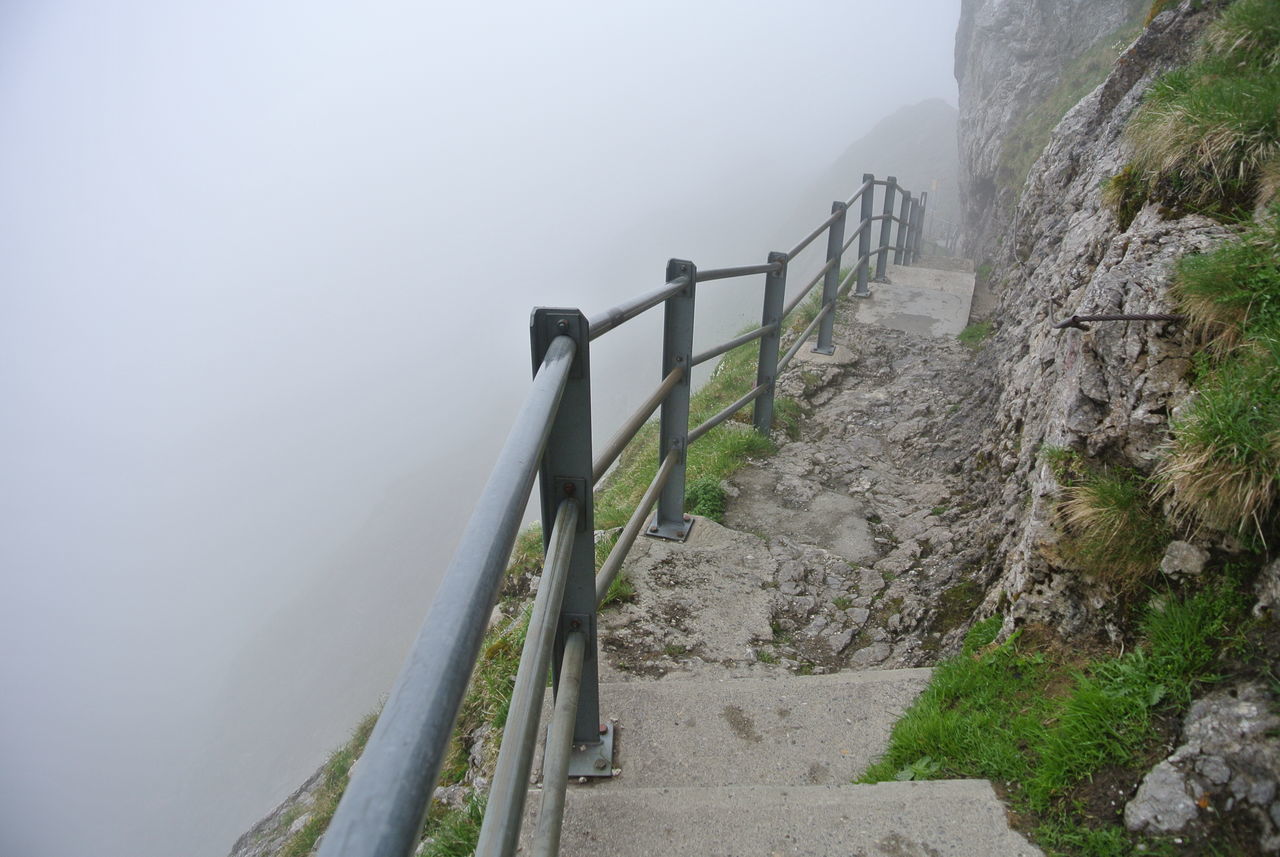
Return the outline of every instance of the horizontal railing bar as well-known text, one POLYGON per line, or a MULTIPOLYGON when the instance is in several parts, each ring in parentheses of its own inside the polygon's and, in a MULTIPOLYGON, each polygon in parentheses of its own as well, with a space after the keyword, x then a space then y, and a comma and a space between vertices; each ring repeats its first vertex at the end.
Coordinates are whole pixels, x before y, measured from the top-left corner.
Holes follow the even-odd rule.
POLYGON ((644 524, 650 510, 668 481, 680 457, 673 451, 668 451, 657 473, 642 497, 596 577, 596 599, 598 604, 603 600, 621 565, 644 524))
POLYGON ((770 324, 750 331, 713 348, 695 355, 691 358, 690 363, 695 366, 705 362, 743 345, 767 335, 777 329, 777 324, 770 324))
POLYGON ((837 260, 833 258, 827 261, 818 271, 807 285, 802 288, 783 309, 781 317, 785 319, 799 304, 834 265, 837 260))
POLYGON ((583 665, 586 647, 586 635, 581 631, 568 633, 565 642, 558 687, 544 757, 543 796, 533 843, 532 857, 557 857, 560 842, 568 777, 568 766, 579 699, 583 665))
POLYGON ((501 748, 488 794, 488 802, 475 853, 476 857, 508 857, 515 852, 519 837, 546 682, 579 515, 579 503, 567 498, 559 506, 548 545, 545 568, 530 617, 503 733, 501 748))
POLYGON ((758 386, 726 408, 699 426, 688 433, 687 443, 691 444, 711 430, 726 420, 746 405, 750 403, 767 391, 769 384, 763 384, 758 386))
POLYGON ((677 366, 667 375, 654 392, 615 433, 604 450, 593 464, 593 484, 598 482, 612 464, 665 399, 670 392, 683 378, 685 370, 683 366, 677 366))
POLYGON ((852 208, 854 202, 859 200, 864 193, 872 190, 875 184, 875 180, 868 180, 862 184, 859 188, 845 203, 847 208, 852 208))
POLYGON ((780 375, 811 335, 825 315, 834 310, 834 302, 823 306, 788 351, 778 362, 776 374, 780 375))
POLYGON ((870 225, 869 221, 863 221, 858 226, 846 240, 841 249, 841 256, 846 251, 847 251, 850 246, 861 234, 870 225))
POLYGON ((681 276, 654 289, 632 298, 591 318, 589 325, 589 338, 593 340, 664 301, 680 291, 688 285, 688 276, 681 276))
POLYGON ((836 220, 845 213, 841 211, 834 212, 824 221, 787 253, 788 259, 793 259, 820 235, 836 220))
POLYGON ((782 262, 774 262, 755 265, 702 270, 698 270, 696 279, 699 283, 712 280, 723 279, 765 273, 773 273, 784 267, 782 262))
POLYGON ((415 847, 447 749, 448 740, 479 651, 488 615, 494 603, 577 348, 573 338, 559 335, 551 343, 472 514, 412 648, 369 739, 368 744, 323 839, 318 857, 406 857, 415 847))

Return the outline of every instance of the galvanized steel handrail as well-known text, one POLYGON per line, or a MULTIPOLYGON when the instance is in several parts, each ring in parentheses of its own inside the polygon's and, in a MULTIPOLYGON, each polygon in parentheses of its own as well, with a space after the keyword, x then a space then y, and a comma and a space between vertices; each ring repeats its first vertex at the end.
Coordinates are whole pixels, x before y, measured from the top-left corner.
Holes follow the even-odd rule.
POLYGON ((605 451, 600 454, 593 464, 593 484, 599 481, 621 453, 666 398, 670 392, 684 377, 686 370, 682 367, 677 367, 670 372, 654 392, 616 432, 607 445, 605 451))
POLYGON ((579 503, 571 498, 561 502, 551 537, 543 574, 531 614, 502 737, 502 746, 513 748, 510 752, 500 753, 489 791, 489 803, 510 806, 508 813, 484 817, 474 857, 497 857, 514 852, 519 836, 519 823, 525 803, 547 675, 579 514, 579 503))
POLYGON ((318 857, 404 857, 414 850, 447 749, 447 745, 485 630, 485 620, 494 603, 526 506, 526 501, 577 351, 575 341, 564 335, 553 340, 446 572, 406 662, 370 736, 367 746, 323 838, 318 857))
POLYGON ((909 264, 918 257, 927 194, 914 197, 891 177, 883 181, 866 174, 858 190, 788 253, 771 253, 766 263, 698 271, 691 261, 671 260, 663 284, 588 319, 576 310, 537 309, 531 327, 535 370, 533 383, 419 634, 320 847, 319 857, 407 857, 416 843, 446 751, 448 741, 536 472, 540 470, 546 558, 542 580, 533 606, 477 851, 483 857, 511 856, 518 841, 548 664, 554 665, 556 692, 544 761, 542 805, 532 847, 534 855, 554 855, 558 849, 566 786, 575 752, 596 752, 589 776, 609 776, 609 727, 598 722, 595 613, 656 504, 648 534, 683 539, 691 523, 683 508, 687 447, 754 401, 754 428, 766 434, 771 430, 776 380, 817 330, 816 352, 831 353, 835 303, 852 282, 865 297, 871 257, 878 258, 876 277, 882 283, 890 250, 896 263, 909 264), (661 303, 665 309, 661 384, 616 432, 596 459, 591 459, 589 342, 661 303), (659 408, 659 468, 597 573, 594 569, 594 519, 592 489, 659 408), (700 352, 693 352, 693 299, 699 282, 765 274, 760 326, 700 352), (759 340, 756 386, 733 403, 691 430, 688 425, 692 367, 759 340), (789 262, 826 231, 827 261, 791 301, 784 300, 789 262), (824 298, 813 318, 779 358, 784 322, 821 280, 824 298), (841 278, 841 259, 856 239, 859 243, 857 263, 841 278), (861 201, 856 226, 844 237, 851 206, 861 201), (876 186, 885 187, 882 213, 872 214, 876 186), (879 247, 871 249, 871 225, 880 221, 879 247), (902 194, 901 214, 894 216, 895 194, 902 194))

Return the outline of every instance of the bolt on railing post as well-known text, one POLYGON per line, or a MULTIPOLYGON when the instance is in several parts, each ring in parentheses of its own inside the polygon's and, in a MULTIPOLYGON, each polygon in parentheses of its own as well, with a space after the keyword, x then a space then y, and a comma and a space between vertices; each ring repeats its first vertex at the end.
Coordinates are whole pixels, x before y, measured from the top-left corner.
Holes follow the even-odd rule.
MULTIPOLYGON (((587 639, 574 731, 574 745, 584 746, 584 754, 600 747, 602 741, 599 716, 596 617, 590 375, 589 356, 589 320, 576 309, 536 308, 531 331, 535 372, 549 343, 560 335, 572 336, 578 347, 541 462, 539 484, 544 550, 548 547, 559 505, 567 497, 575 498, 580 508, 554 645, 554 686, 559 693, 559 671, 567 635, 581 630, 587 639)), ((591 772, 595 775, 610 775, 611 769, 591 772)))
POLYGON ((754 402, 753 422, 757 431, 767 437, 771 432, 773 420, 776 376, 781 334, 782 312, 785 301, 787 262, 788 258, 785 253, 771 252, 767 258, 770 263, 781 263, 778 271, 766 275, 761 323, 762 327, 774 326, 773 330, 760 338, 756 387, 768 385, 766 389, 754 402))
POLYGON ((888 176, 882 211, 883 219, 881 223, 879 243, 879 251, 877 255, 876 274, 873 282, 880 283, 890 283, 887 276, 888 254, 894 209, 894 201, 897 179, 893 176, 888 176))
POLYGON ((863 183, 866 188, 861 199, 859 231, 859 257, 856 288, 854 293, 856 297, 868 297, 870 293, 868 286, 868 278, 870 259, 872 218, 874 214, 874 174, 863 174, 863 183))
POLYGON ((894 265, 900 265, 906 264, 907 238, 908 237, 912 196, 911 192, 904 190, 900 211, 899 221, 897 225, 896 240, 894 255, 894 265))
POLYGON ((690 525, 684 514, 690 391, 696 281, 696 266, 690 261, 671 259, 667 266, 666 283, 681 277, 688 277, 687 286, 665 301, 664 329, 661 379, 678 367, 684 367, 685 373, 663 402, 660 413, 660 440, 658 454, 659 465, 668 453, 678 455, 679 461, 659 496, 656 512, 648 531, 651 536, 682 541, 687 537, 690 525))
MULTIPOLYGON (((826 257, 829 267, 825 275, 822 296, 822 306, 826 306, 836 299, 840 281, 840 263, 844 240, 846 216, 847 212, 845 202, 835 200, 832 204, 832 214, 840 214, 829 227, 827 253, 826 257)), ((812 352, 827 355, 834 353, 832 341, 834 318, 834 311, 827 313, 820 324, 817 342, 812 352)))

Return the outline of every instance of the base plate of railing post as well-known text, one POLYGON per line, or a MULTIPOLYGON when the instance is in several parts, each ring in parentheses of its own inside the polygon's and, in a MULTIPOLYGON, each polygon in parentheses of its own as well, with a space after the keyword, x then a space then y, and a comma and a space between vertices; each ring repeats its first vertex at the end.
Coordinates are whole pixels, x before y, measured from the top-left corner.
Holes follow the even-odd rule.
POLYGON ((870 282, 881 284, 891 284, 892 282, 890 278, 886 275, 887 276, 873 278, 870 282))
POLYGON ((600 725, 602 730, 599 741, 592 743, 573 743, 571 750, 568 767, 568 776, 572 779, 583 777, 601 778, 613 776, 613 748, 614 726, 611 722, 600 725))
POLYGON ((677 524, 672 523, 664 524, 659 523, 655 514, 643 532, 647 537, 672 541, 683 542, 687 540, 694 524, 694 517, 685 514, 683 521, 677 524))
POLYGON ((823 347, 815 346, 812 350, 813 353, 829 356, 833 354, 835 350, 834 346, 828 346, 824 348, 823 347))

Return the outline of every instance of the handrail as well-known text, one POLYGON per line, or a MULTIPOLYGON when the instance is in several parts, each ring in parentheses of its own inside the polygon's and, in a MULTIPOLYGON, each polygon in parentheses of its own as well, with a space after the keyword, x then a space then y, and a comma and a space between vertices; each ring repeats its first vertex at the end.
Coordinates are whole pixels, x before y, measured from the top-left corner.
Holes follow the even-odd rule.
POLYGON ((695 366, 719 356, 740 346, 760 338, 778 329, 776 324, 769 325, 761 326, 712 348, 694 355, 691 359, 691 365, 695 366))
POLYGON ((626 301, 601 313, 590 320, 590 339, 593 340, 664 301, 689 285, 689 277, 683 276, 670 281, 661 286, 626 301))
POLYGON ((871 258, 878 258, 876 282, 882 282, 890 251, 896 263, 909 264, 918 258, 928 194, 914 196, 891 177, 881 181, 866 173, 861 186, 788 253, 770 253, 766 263, 699 271, 691 261, 671 260, 662 284, 589 318, 575 309, 538 309, 531 324, 535 370, 533 382, 414 644, 320 846, 318 857, 408 857, 417 841, 457 715, 536 473, 541 470, 539 492, 546 535, 544 573, 532 610, 477 850, 480 857, 508 857, 518 842, 548 663, 555 667, 556 693, 544 762, 543 800, 532 853, 551 856, 558 850, 568 776, 610 776, 612 728, 599 722, 596 613, 640 532, 669 539, 685 539, 692 522, 683 511, 688 447, 754 401, 754 429, 767 435, 771 429, 777 379, 817 330, 816 352, 831 354, 835 304, 853 282, 865 297, 871 258), (661 303, 665 305, 661 382, 592 461, 590 342, 661 303), (659 409, 659 467, 597 573, 594 564, 594 505, 592 489, 659 409), (693 352, 694 296, 700 282, 765 274, 760 326, 700 352, 693 352), (736 401, 693 429, 688 426, 692 367, 759 340, 756 384, 736 401), (785 300, 789 263, 825 232, 828 256, 816 275, 789 301, 785 300), (785 320, 822 280, 822 306, 779 358, 785 320), (841 278, 842 259, 856 239, 858 259, 841 278), (873 214, 876 186, 885 188, 882 213, 873 214), (871 248, 871 226, 880 221, 879 247, 871 248), (897 194, 902 198, 900 215, 893 214, 897 194))
POLYGON ((767 264, 699 270, 697 274, 697 279, 700 283, 714 280, 774 272, 781 269, 783 263, 765 263, 767 264))
POLYGON ((571 498, 561 502, 547 552, 547 561, 531 615, 502 738, 502 746, 515 748, 499 755, 489 792, 489 798, 474 857, 500 857, 514 852, 518 840, 548 669, 579 515, 579 503, 571 498))
POLYGON ((644 524, 650 510, 656 502, 658 495, 666 484, 679 461, 679 455, 669 452, 665 457, 659 469, 618 538, 597 575, 595 583, 597 605, 603 601, 616 574, 644 524))
POLYGON ((605 451, 600 454, 593 464, 593 484, 598 482, 629 443, 662 403, 670 392, 684 378, 685 368, 677 367, 668 374, 654 392, 616 432, 607 445, 605 451))
POLYGON ((745 395, 694 429, 690 430, 688 437, 688 444, 693 443, 713 428, 720 424, 742 408, 756 399, 768 389, 768 385, 758 385, 745 395))
POLYGON ((529 492, 568 378, 577 346, 571 337, 561 336, 552 341, 447 570, 412 649, 371 734, 360 762, 327 829, 317 857, 404 857, 412 852, 443 762, 449 736, 478 653, 485 626, 482 618, 492 609, 522 517, 529 492))

